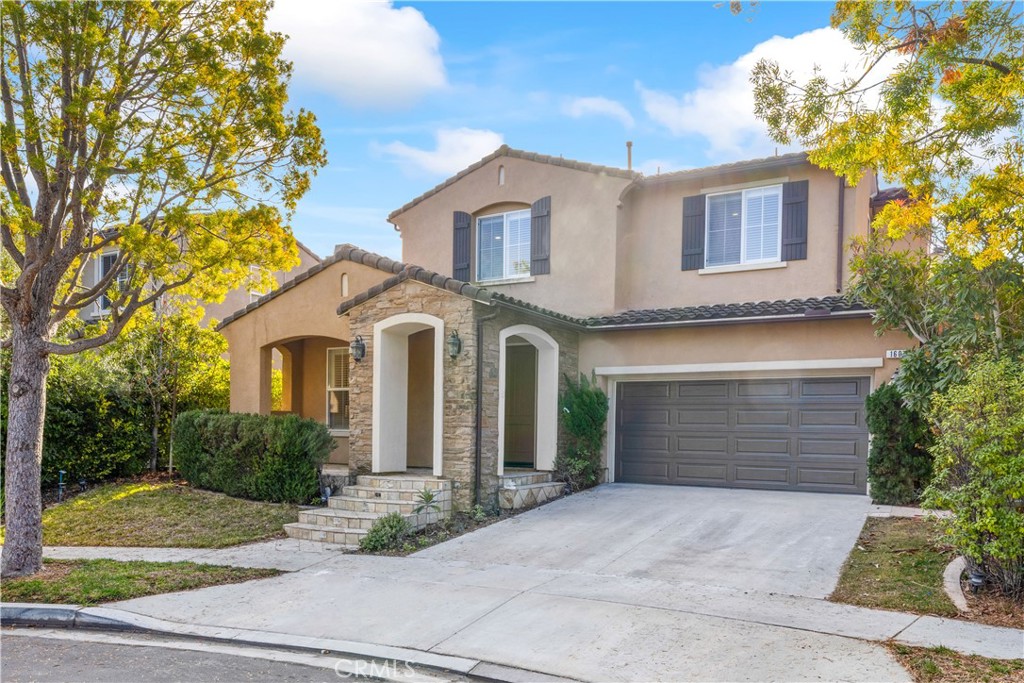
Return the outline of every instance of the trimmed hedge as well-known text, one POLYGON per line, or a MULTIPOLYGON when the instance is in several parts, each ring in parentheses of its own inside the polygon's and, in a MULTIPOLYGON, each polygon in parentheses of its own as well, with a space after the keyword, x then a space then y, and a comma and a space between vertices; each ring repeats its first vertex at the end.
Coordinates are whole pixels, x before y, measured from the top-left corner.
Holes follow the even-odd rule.
POLYGON ((879 504, 902 505, 917 502, 932 476, 933 458, 927 449, 930 443, 930 436, 927 423, 918 413, 905 404, 903 395, 895 385, 886 383, 882 385, 868 396, 866 402, 867 425, 872 437, 868 461, 868 477, 872 499, 879 504))
POLYGON ((173 429, 173 449, 176 468, 192 485, 238 497, 272 502, 307 503, 319 494, 318 470, 333 447, 333 441, 326 427, 312 419, 304 419, 294 415, 273 416, 205 411, 189 411, 178 416, 173 429))

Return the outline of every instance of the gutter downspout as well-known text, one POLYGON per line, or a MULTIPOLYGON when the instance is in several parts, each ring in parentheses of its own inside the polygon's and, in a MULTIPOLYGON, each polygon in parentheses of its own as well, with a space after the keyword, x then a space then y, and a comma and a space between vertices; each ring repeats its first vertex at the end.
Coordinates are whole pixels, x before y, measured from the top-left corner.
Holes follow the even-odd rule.
POLYGON ((489 315, 477 318, 476 333, 477 358, 476 367, 476 403, 474 432, 475 446, 474 491, 474 505, 480 505, 482 456, 482 445, 481 441, 482 427, 482 419, 483 361, 483 355, 484 346, 483 341, 484 323, 493 319, 499 315, 500 310, 495 310, 489 315))
POLYGON ((845 177, 839 177, 838 200, 838 236, 836 262, 836 293, 841 293, 843 289, 843 263, 845 232, 845 190, 846 188, 845 177))

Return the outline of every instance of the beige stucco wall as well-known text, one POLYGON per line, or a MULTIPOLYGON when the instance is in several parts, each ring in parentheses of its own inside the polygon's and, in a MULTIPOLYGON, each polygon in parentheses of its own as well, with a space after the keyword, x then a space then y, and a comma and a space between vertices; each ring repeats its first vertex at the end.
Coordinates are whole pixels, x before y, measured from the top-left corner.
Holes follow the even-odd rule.
MULTIPOLYGON (((511 157, 498 157, 393 219, 400 228, 403 245, 403 260, 450 276, 452 272, 453 212, 459 210, 478 216, 514 208, 525 208, 544 196, 551 196, 551 274, 535 276, 532 282, 492 286, 497 291, 569 314, 584 315, 613 312, 614 304, 614 280, 617 201, 621 192, 629 183, 628 179, 583 171, 511 157), (505 167, 505 185, 498 185, 498 173, 501 166, 505 167)), ((474 244, 473 266, 475 278, 476 261, 474 244)))
MULTIPOLYGON (((617 310, 670 307, 826 296, 837 293, 837 268, 839 180, 833 174, 807 163, 777 169, 727 173, 701 179, 666 181, 652 178, 633 187, 624 199, 617 242, 616 305, 617 310), (779 183, 809 180, 807 259, 787 262, 782 268, 701 274, 694 270, 681 271, 683 198, 750 182, 779 183)), ((846 189, 845 242, 854 234, 864 234, 868 226, 869 197, 874 190, 873 177, 867 176, 856 187, 846 189)), ((848 275, 848 257, 844 257, 844 283, 848 275)))
POLYGON ((228 342, 231 359, 230 409, 234 412, 269 412, 269 398, 262 387, 261 360, 273 346, 313 338, 322 338, 302 345, 301 362, 295 364, 302 368, 301 413, 325 422, 326 348, 345 345, 351 340, 347 319, 336 316, 335 309, 341 301, 341 275, 348 273, 350 293, 360 292, 386 279, 390 274, 353 262, 341 260, 330 265, 295 287, 287 290, 241 317, 229 323, 221 330, 228 342))

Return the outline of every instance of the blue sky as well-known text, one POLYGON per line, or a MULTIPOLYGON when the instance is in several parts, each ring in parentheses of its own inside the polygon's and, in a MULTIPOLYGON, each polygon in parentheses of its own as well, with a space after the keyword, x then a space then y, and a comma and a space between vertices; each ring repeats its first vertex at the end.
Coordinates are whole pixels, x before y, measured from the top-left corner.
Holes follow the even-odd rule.
POLYGON ((816 63, 831 76, 856 65, 856 55, 837 32, 827 29, 831 3, 761 2, 752 14, 736 17, 724 6, 696 2, 604 3, 481 2, 371 3, 354 0, 280 0, 270 19, 271 27, 291 35, 285 54, 296 63, 291 94, 293 105, 315 111, 327 145, 329 165, 320 172, 292 221, 296 236, 320 255, 329 254, 337 243, 350 242, 399 259, 401 240, 386 219, 388 213, 504 143, 511 147, 624 168, 626 139, 634 141, 634 166, 648 174, 769 155, 776 150, 752 115, 747 75, 759 57, 771 57, 803 74, 816 63))

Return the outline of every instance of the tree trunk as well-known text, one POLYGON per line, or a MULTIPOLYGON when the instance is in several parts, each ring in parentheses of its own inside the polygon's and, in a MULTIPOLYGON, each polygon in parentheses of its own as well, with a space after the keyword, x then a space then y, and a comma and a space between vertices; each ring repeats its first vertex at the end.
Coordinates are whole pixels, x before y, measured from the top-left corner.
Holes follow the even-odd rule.
POLYGON ((42 350, 39 338, 20 330, 15 323, 12 333, 11 369, 8 396, 9 403, 4 481, 6 526, 0 574, 4 578, 35 574, 42 567, 41 491, 41 476, 42 442, 46 400, 46 382, 50 366, 49 355, 42 350))
POLYGON ((149 467, 150 471, 155 473, 158 467, 160 430, 159 426, 160 420, 160 400, 155 398, 152 404, 153 416, 151 431, 151 446, 149 467))

